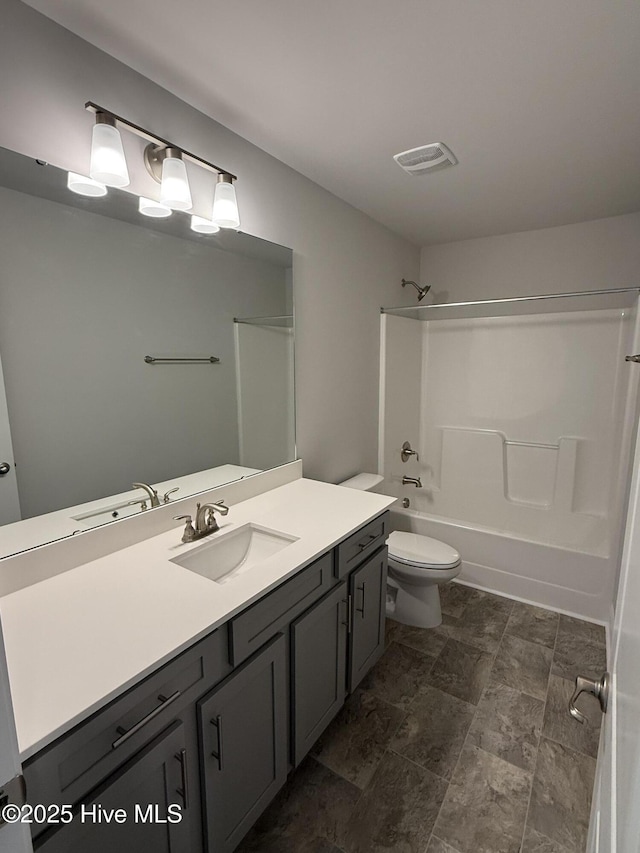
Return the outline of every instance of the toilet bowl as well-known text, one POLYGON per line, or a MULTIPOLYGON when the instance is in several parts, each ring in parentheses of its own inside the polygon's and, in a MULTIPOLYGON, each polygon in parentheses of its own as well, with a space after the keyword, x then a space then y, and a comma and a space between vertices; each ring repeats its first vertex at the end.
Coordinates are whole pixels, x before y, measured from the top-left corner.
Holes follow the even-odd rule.
MULTIPOLYGON (((442 618, 438 585, 449 581, 458 575, 461 569, 461 556, 454 548, 438 540, 418 534, 394 530, 387 539, 388 555, 387 616, 401 623, 412 626, 426 628, 435 627, 442 623, 442 618)), ((369 491, 384 480, 380 475, 360 474, 340 484, 346 487, 369 491)))
POLYGON ((442 618, 438 585, 450 581, 459 574, 461 567, 460 554, 452 547, 436 539, 407 532, 393 531, 388 538, 388 578, 387 615, 397 621, 412 626, 430 628, 441 624, 442 618))

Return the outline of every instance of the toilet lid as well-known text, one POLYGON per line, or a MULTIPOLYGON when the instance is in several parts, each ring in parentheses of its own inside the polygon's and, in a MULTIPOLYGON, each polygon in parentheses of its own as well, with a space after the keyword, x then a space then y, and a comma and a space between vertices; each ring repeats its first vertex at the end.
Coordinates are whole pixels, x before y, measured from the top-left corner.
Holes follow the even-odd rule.
POLYGON ((389 556, 401 563, 417 566, 439 568, 452 568, 460 562, 460 554, 452 547, 438 540, 418 534, 398 531, 393 531, 387 541, 389 556))

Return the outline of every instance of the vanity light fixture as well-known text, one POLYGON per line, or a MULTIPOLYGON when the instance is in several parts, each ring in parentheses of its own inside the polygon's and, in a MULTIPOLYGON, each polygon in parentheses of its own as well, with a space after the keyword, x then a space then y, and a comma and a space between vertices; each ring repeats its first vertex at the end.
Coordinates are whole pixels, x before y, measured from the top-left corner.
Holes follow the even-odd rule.
POLYGON ((168 207, 160 202, 146 197, 140 197, 138 206, 140 214, 155 218, 164 218, 168 217, 172 214, 172 210, 168 207))
POLYGON ((214 195, 212 220, 222 228, 231 228, 238 229, 240 223, 235 189, 232 177, 224 173, 220 173, 216 185, 214 195))
POLYGON ((205 234, 217 233, 220 227, 238 229, 240 224, 234 181, 236 176, 129 121, 91 102, 86 102, 85 108, 96 115, 96 123, 93 130, 90 174, 92 179, 108 186, 125 187, 130 182, 119 128, 124 128, 148 142, 144 154, 144 162, 151 176, 160 184, 159 202, 145 197, 140 199, 139 209, 144 215, 160 217, 170 215, 171 210, 190 211, 192 200, 185 160, 218 175, 214 194, 212 220, 194 215, 191 224, 192 230, 205 234))
POLYGON ((219 226, 211 220, 196 215, 192 215, 191 220, 191 230, 200 234, 212 234, 220 232, 220 226, 219 226))
POLYGON ((68 189, 78 194, 89 197, 102 197, 106 195, 108 191, 105 185, 96 181, 89 177, 70 171, 67 178, 67 185, 68 189))
POLYGON ((182 151, 174 147, 163 147, 150 143, 146 148, 144 154, 145 164, 149 173, 155 180, 160 182, 160 199, 161 203, 172 209, 185 211, 190 210, 192 203, 191 193, 182 151))
POLYGON ((102 112, 96 112, 96 121, 92 134, 90 169, 90 177, 94 180, 107 186, 122 188, 127 186, 130 182, 121 136, 114 119, 110 114, 102 112))

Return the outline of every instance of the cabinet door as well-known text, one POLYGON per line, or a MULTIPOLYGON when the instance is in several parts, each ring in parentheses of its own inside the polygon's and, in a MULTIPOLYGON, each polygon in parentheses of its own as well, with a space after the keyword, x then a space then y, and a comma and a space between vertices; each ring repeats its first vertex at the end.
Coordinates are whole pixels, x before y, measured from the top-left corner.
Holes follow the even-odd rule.
POLYGON ((203 773, 207 848, 210 853, 227 853, 233 850, 285 781, 287 773, 287 695, 285 639, 281 633, 245 664, 197 704, 201 738, 201 764, 203 773))
POLYGON ((292 624, 292 639, 293 745, 293 762, 296 767, 344 703, 346 691, 346 665, 348 606, 346 582, 341 584, 292 624))
POLYGON ((386 597, 387 549, 383 548, 351 574, 349 581, 352 606, 352 627, 350 639, 349 670, 349 692, 354 690, 368 671, 381 656, 384 650, 386 597))
POLYGON ((146 850, 155 853, 191 853, 190 828, 190 793, 185 786, 187 775, 187 750, 183 723, 176 721, 93 793, 90 798, 77 808, 72 822, 52 833, 47 833, 35 842, 34 849, 40 853, 136 853, 146 850), (126 819, 122 822, 116 822, 117 809, 126 819))

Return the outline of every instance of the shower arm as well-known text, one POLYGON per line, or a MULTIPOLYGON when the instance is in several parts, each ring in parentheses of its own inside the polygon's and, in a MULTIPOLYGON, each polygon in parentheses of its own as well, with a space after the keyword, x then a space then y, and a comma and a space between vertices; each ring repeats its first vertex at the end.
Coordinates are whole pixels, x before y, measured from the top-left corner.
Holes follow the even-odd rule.
POLYGON ((431 285, 425 285, 424 287, 420 287, 415 281, 410 280, 406 280, 403 278, 401 283, 403 288, 408 284, 413 286, 418 292, 418 301, 421 301, 431 288, 431 285))

